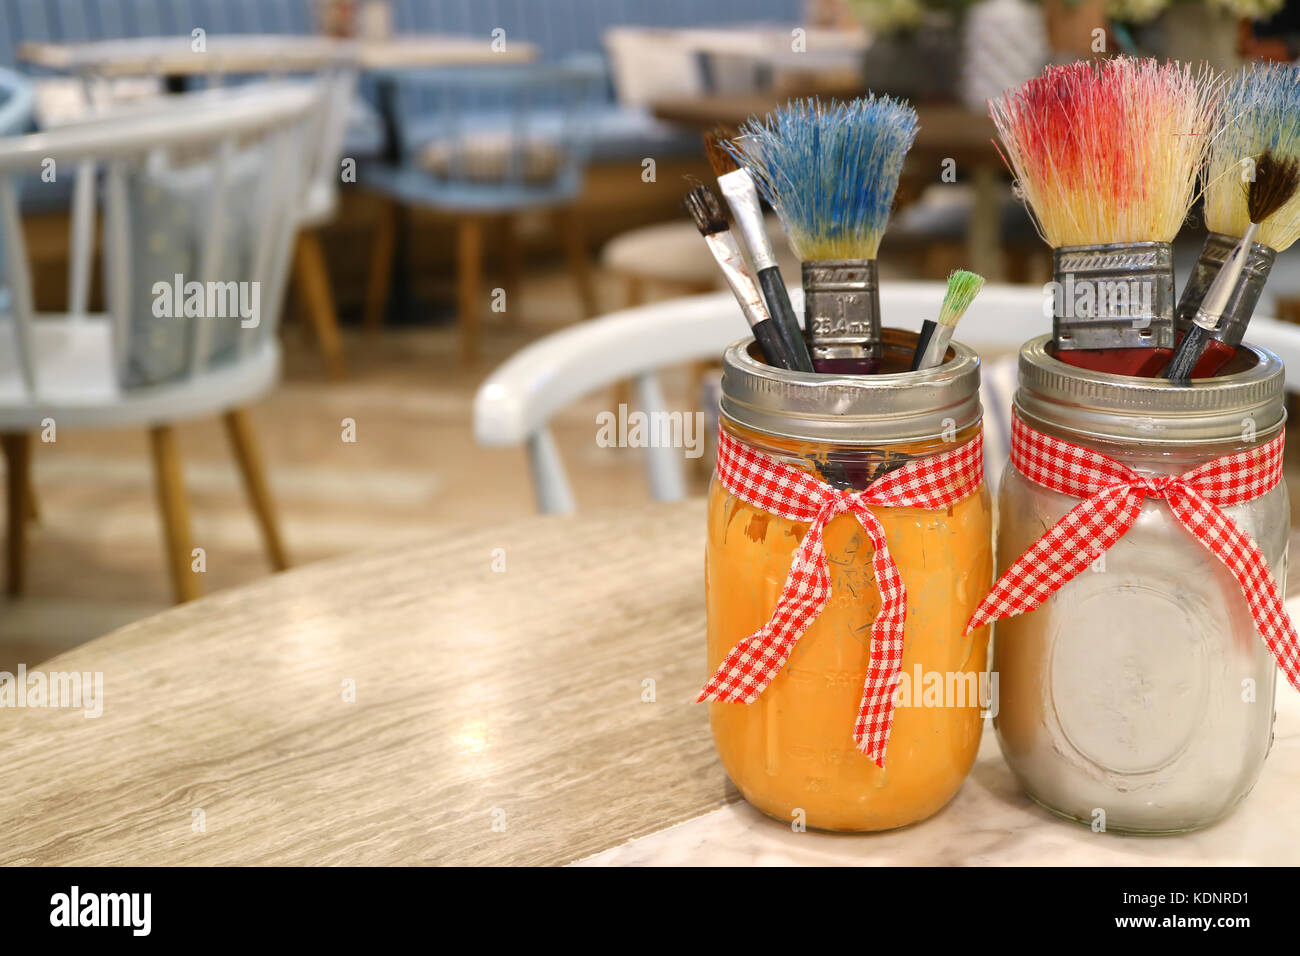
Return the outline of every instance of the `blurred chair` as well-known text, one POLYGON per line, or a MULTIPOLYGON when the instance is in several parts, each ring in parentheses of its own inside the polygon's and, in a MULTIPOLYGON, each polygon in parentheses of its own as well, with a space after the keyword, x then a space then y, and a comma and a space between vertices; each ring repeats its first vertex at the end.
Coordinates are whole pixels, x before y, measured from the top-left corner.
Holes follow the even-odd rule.
POLYGON ((526 210, 550 209, 587 317, 596 312, 586 247, 572 204, 580 191, 590 143, 590 131, 586 116, 604 79, 603 67, 587 59, 561 64, 453 68, 394 74, 399 162, 369 168, 361 181, 387 199, 372 250, 365 324, 370 331, 380 327, 387 308, 397 236, 397 202, 452 214, 457 218, 458 303, 463 356, 470 361, 476 356, 479 313, 483 305, 481 285, 485 222, 495 218, 506 226, 501 251, 505 265, 507 309, 516 309, 520 257, 513 216, 526 210))
POLYGON ((276 331, 292 246, 307 184, 305 153, 320 94, 316 86, 269 84, 180 96, 146 112, 137 108, 39 134, 0 140, 0 222, 10 307, 0 317, 0 430, 8 460, 8 591, 19 595, 23 586, 24 512, 33 436, 52 422, 60 429, 144 427, 149 433, 171 582, 178 602, 197 597, 187 506, 174 425, 201 416, 222 415, 274 569, 288 564, 245 407, 272 386, 278 377, 280 354, 276 331), (74 208, 67 314, 37 314, 15 183, 50 160, 90 185, 74 208), (89 311, 90 253, 101 199, 105 314, 89 311), (168 301, 177 274, 204 292, 198 300, 188 290, 168 301), (249 307, 246 326, 234 301, 249 307))
POLYGON ((323 91, 308 156, 307 193, 300 220, 293 261, 293 277, 296 293, 301 296, 303 312, 314 333, 321 350, 327 373, 336 380, 346 375, 336 306, 317 229, 332 220, 337 210, 344 140, 357 85, 357 70, 349 66, 325 71, 317 77, 323 91))
MULTIPOLYGON (((526 446, 539 510, 545 513, 572 513, 577 505, 548 424, 555 414, 584 395, 622 379, 632 378, 638 409, 648 414, 668 411, 656 372, 665 367, 721 355, 727 346, 747 334, 744 320, 730 292, 660 302, 622 311, 550 335, 526 347, 494 371, 477 391, 474 408, 474 432, 479 444, 495 447, 526 446)), ((981 352, 1012 353, 1027 339, 1051 327, 1043 312, 1043 294, 1040 288, 986 285, 958 329, 957 339, 981 352)), ((881 288, 881 308, 890 326, 919 329, 922 320, 937 316, 947 285, 935 282, 895 282, 881 288)), ((650 493, 658 501, 680 500, 687 493, 680 449, 650 446, 646 458, 650 493)), ((1010 417, 992 415, 986 407, 992 454, 1005 458, 1010 417)), ((790 289, 795 310, 802 312, 802 290, 790 289)))

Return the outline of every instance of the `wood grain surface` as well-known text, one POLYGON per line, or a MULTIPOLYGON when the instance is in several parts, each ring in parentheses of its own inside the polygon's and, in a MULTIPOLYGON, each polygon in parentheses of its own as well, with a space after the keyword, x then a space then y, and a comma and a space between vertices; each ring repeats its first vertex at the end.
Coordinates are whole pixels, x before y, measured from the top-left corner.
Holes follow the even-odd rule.
POLYGON ((703 502, 692 501, 572 518, 538 517, 500 526, 449 531, 438 539, 291 571, 157 615, 39 665, 41 672, 103 672, 103 716, 88 719, 81 710, 0 708, 0 820, 5 821, 0 864, 547 864, 569 862, 737 800, 713 753, 705 707, 690 703, 704 678, 703 502), (655 702, 642 702, 645 680, 655 681, 655 702), (497 548, 504 549, 505 571, 492 570, 497 548), (348 681, 355 685, 355 703, 344 700, 348 681))

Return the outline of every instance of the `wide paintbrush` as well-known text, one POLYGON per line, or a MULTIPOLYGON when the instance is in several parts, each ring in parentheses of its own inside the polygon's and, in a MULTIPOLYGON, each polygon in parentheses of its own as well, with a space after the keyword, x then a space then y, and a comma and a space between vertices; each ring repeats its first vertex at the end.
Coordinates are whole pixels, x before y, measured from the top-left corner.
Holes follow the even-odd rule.
POLYGON ((1198 171, 1208 146, 1220 84, 1207 68, 1123 57, 1055 66, 989 103, 1005 157, 1042 236, 1054 249, 1053 328, 1056 358, 1092 370, 1135 375, 1156 375, 1172 355, 1174 343, 1172 243, 1195 197, 1198 171))
POLYGON ((1300 185, 1300 162, 1295 158, 1279 159, 1266 151, 1254 163, 1254 180, 1247 189, 1247 211, 1249 223, 1212 282, 1194 316, 1192 327, 1186 332, 1165 374, 1170 381, 1184 382, 1191 378, 1207 349, 1213 345, 1217 352, 1216 363, 1220 366, 1235 353, 1235 348, 1216 338, 1222 334, 1224 314, 1241 278, 1249 251, 1262 227, 1294 198, 1300 185))
POLYGON ((882 350, 876 258, 896 192, 903 162, 917 131, 916 112, 905 103, 888 97, 870 95, 847 103, 823 103, 815 99, 792 101, 760 121, 751 117, 732 144, 738 162, 747 169, 783 224, 790 246, 801 261, 805 296, 805 333, 815 369, 820 372, 860 374, 878 371, 882 350))
MULTIPOLYGON (((1211 285, 1251 225, 1248 207, 1249 185, 1256 176, 1258 157, 1267 152, 1277 162, 1300 158, 1300 65, 1256 62, 1234 75, 1225 92, 1204 175, 1204 199, 1207 236, 1197 264, 1184 287, 1176 309, 1176 324, 1180 335, 1190 331, 1211 285)), ((1192 379, 1215 375, 1236 353, 1278 254, 1300 239, 1300 194, 1296 194, 1262 222, 1245 252, 1241 275, 1232 288, 1218 325, 1191 373, 1192 379)))

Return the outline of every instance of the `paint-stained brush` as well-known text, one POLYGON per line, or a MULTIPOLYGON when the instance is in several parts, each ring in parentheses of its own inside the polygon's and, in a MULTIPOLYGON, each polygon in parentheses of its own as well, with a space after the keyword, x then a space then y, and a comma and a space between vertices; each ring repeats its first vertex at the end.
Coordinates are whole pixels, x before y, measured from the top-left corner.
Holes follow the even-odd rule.
POLYGON ((918 369, 926 369, 942 364, 957 324, 972 304, 985 282, 983 276, 964 270, 955 270, 949 275, 947 290, 934 331, 914 367, 918 369))
POLYGON ((1169 380, 1181 383, 1188 380, 1208 347, 1225 350, 1229 359, 1236 349, 1215 339, 1221 332, 1222 318, 1241 277, 1249 250, 1262 226, 1296 196, 1300 183, 1300 162, 1295 158, 1278 159, 1270 152, 1264 152, 1255 163, 1255 178, 1247 188, 1248 225, 1212 282, 1204 298, 1165 373, 1169 380))
POLYGON ((789 353, 777 327, 769 315, 756 285, 747 268, 739 246, 731 232, 726 212, 713 190, 706 185, 691 188, 684 200, 684 205, 715 258, 736 298, 768 364, 787 369, 796 369, 796 361, 789 353))
MULTIPOLYGON (((1204 174, 1205 221, 1208 233, 1198 260, 1180 296, 1175 315, 1178 332, 1185 335, 1191 328, 1213 281, 1249 227, 1248 190, 1258 156, 1267 151, 1275 158, 1300 157, 1300 65, 1264 62, 1247 65, 1231 79, 1225 91, 1204 174)), ((1236 353, 1278 254, 1300 240, 1300 192, 1262 223, 1246 251, 1241 276, 1228 300, 1217 328, 1191 373, 1192 379, 1215 375, 1236 353)))
POLYGON ((1208 68, 1121 56, 1111 59, 1048 67, 1042 74, 990 102, 990 112, 1002 143, 1003 153, 1043 238, 1053 247, 1055 273, 1053 331, 1056 358, 1091 370, 1133 375, 1156 375, 1172 355, 1175 342, 1172 240, 1180 229, 1195 196, 1198 172, 1208 146, 1220 84, 1208 68))
POLYGON ((790 246, 801 261, 805 299, 805 334, 817 372, 870 373, 878 370, 882 354, 881 327, 876 258, 896 192, 903 162, 917 131, 916 113, 909 105, 886 96, 869 95, 849 102, 824 104, 816 99, 793 101, 760 120, 751 117, 732 144, 737 160, 748 170, 783 224, 790 246))
POLYGON ((721 192, 731 211, 735 226, 747 251, 767 308, 783 339, 788 353, 801 371, 813 371, 813 365, 765 227, 760 199, 752 177, 748 171, 739 165, 729 148, 725 130, 718 129, 703 135, 709 161, 721 192))

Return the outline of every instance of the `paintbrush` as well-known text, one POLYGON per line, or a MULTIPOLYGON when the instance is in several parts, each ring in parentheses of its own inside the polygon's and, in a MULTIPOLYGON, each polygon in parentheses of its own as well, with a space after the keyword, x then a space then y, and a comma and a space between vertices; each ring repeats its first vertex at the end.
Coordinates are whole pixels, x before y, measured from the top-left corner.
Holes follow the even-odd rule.
POLYGON ((1249 183, 1247 194, 1248 225, 1211 284, 1194 316, 1192 327, 1185 334, 1165 373, 1169 381, 1186 382, 1191 376, 1207 347, 1213 344, 1230 359, 1236 348, 1216 339, 1222 330, 1222 319, 1240 279, 1251 247, 1264 224, 1294 198, 1300 185, 1300 162, 1295 158, 1278 159, 1266 150, 1254 163, 1254 181, 1249 183))
POLYGON ((792 249, 801 262, 805 301, 805 334, 816 371, 834 373, 871 373, 878 370, 882 354, 881 327, 876 257, 895 195, 904 158, 916 135, 916 111, 897 99, 870 95, 850 102, 824 104, 816 99, 794 101, 768 115, 763 122, 751 117, 732 144, 738 162, 748 169, 762 194, 779 216, 792 249))
POLYGON ((919 345, 914 355, 913 370, 927 369, 942 364, 945 358, 955 327, 972 303, 985 282, 983 276, 964 270, 955 270, 948 276, 948 286, 934 330, 923 348, 919 345))
POLYGON ((767 308, 783 339, 788 354, 793 357, 798 370, 812 372, 813 366, 764 224, 762 209, 756 186, 748 171, 741 167, 727 147, 726 132, 719 129, 703 135, 709 161, 723 196, 730 208, 736 228, 746 248, 767 308))
MULTIPOLYGON (((1251 224, 1247 202, 1250 181, 1255 177, 1256 157, 1267 151, 1275 158, 1300 157, 1300 67, 1292 64, 1257 63, 1242 69, 1228 86, 1221 105, 1219 126, 1213 138, 1204 174, 1205 219, 1208 233, 1197 263, 1181 295, 1175 314, 1178 332, 1188 333, 1211 285, 1251 224)), ((1296 195, 1260 225, 1252 243, 1247 247, 1241 272, 1213 335, 1191 373, 1192 379, 1215 375, 1236 353, 1278 253, 1290 247, 1300 236, 1300 194, 1296 195)))
POLYGON ((787 349, 777 326, 769 315, 730 228, 726 212, 713 190, 702 184, 690 190, 684 200, 684 205, 707 244, 736 298, 768 364, 787 369, 796 369, 796 361, 787 349))
POLYGON ((1043 238, 1054 248, 1053 335, 1057 359, 1092 370, 1132 375, 1156 375, 1172 355, 1175 343, 1172 239, 1176 236, 1195 196, 1197 174, 1208 146, 1219 84, 1208 68, 1124 57, 1056 66, 990 102, 990 112, 1002 142, 1002 152, 1043 238))

